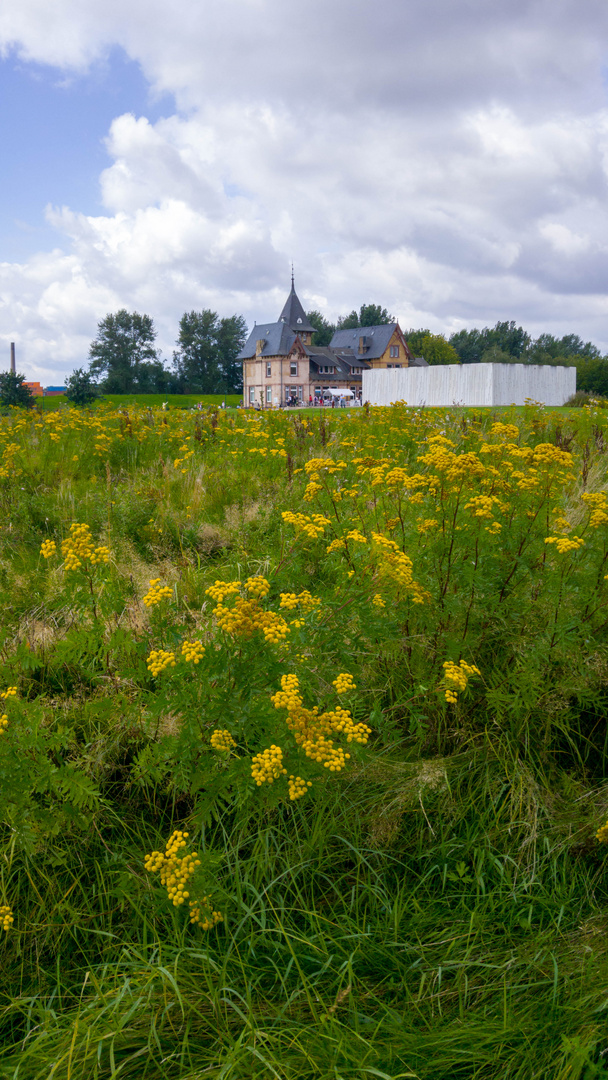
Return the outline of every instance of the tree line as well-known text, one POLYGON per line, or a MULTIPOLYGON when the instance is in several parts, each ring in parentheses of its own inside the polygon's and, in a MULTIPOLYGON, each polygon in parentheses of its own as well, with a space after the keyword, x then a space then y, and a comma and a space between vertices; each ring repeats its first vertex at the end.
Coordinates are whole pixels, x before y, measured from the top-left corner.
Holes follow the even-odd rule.
MULTIPOLYGON (((227 394, 242 392, 242 364, 237 358, 247 338, 247 324, 242 314, 223 317, 208 309, 183 313, 170 368, 166 367, 156 346, 157 331, 150 316, 122 309, 106 315, 98 324, 97 335, 90 345, 88 370, 79 367, 67 380, 68 397, 79 404, 91 400, 99 393, 178 393, 227 394)), ((592 343, 573 333, 558 337, 545 332, 535 338, 512 320, 499 322, 493 327, 465 329, 454 333, 448 338, 424 328, 405 330, 404 335, 414 356, 423 357, 430 365, 481 362, 566 365, 577 367, 577 389, 608 398, 608 358, 592 343)), ((386 308, 374 303, 368 303, 331 323, 317 309, 306 313, 315 330, 312 345, 328 345, 337 329, 357 329, 396 321, 386 308)), ((27 404, 31 396, 22 384, 23 376, 14 377, 7 373, 0 376, 0 403, 27 404)))

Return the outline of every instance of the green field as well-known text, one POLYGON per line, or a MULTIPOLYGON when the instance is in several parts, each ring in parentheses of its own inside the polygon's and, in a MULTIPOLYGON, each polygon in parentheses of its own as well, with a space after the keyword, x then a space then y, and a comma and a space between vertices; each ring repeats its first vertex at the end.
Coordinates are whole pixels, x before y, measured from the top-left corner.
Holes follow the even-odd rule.
MULTIPOLYGON (((242 401, 242 394, 221 394, 209 395, 179 394, 126 394, 124 395, 104 395, 99 399, 99 403, 111 403, 117 406, 123 405, 160 406, 165 402, 172 408, 191 408, 200 403, 206 406, 216 405, 221 406, 223 402, 228 408, 238 406, 242 401)), ((36 407, 52 410, 69 403, 63 394, 36 399, 36 407)))
POLYGON ((608 416, 600 409, 419 410, 406 407, 267 412, 167 409, 112 398, 92 409, 11 410, 0 422, 0 1080, 368 1080, 587 1080, 608 1076, 608 826, 608 416))

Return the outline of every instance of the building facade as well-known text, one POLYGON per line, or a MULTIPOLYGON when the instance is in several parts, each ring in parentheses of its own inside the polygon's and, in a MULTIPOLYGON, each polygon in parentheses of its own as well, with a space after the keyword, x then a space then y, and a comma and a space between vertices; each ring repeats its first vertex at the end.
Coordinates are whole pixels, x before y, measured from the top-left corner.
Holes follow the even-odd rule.
POLYGON ((426 366, 426 361, 412 356, 398 323, 354 329, 338 329, 327 347, 313 346, 312 339, 315 329, 309 321, 296 293, 292 276, 291 290, 278 320, 255 325, 239 356, 243 364, 244 405, 260 408, 319 402, 340 394, 362 400, 362 372, 379 368, 398 368, 412 366, 426 366))

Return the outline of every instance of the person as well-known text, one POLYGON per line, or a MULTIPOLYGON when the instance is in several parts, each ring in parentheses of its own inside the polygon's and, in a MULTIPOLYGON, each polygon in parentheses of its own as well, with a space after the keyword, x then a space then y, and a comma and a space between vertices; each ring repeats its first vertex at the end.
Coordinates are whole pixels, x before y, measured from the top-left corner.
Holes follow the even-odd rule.
POLYGON ((311 394, 309 394, 309 407, 311 407, 313 403, 313 399, 311 394))

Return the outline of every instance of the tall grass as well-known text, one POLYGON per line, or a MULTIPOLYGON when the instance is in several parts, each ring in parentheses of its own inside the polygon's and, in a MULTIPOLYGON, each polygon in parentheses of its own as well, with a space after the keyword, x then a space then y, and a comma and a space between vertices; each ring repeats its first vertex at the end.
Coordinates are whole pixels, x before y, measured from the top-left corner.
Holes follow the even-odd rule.
POLYGON ((604 589, 605 528, 588 528, 583 493, 606 491, 606 420, 590 409, 555 415, 533 406, 521 413, 371 411, 329 416, 184 414, 103 406, 92 414, 65 411, 45 429, 14 412, 2 422, 0 569, 3 617, 0 645, 0 689, 18 685, 0 747, 0 901, 12 907, 16 923, 0 940, 0 1077, 4 1080, 87 1080, 137 1076, 149 1080, 325 1080, 416 1077, 420 1080, 586 1080, 607 1075, 608 882, 603 848, 593 836, 608 815, 604 718, 608 670, 604 589), (427 470, 422 458, 437 433, 463 455, 497 422, 519 424, 518 449, 546 444, 573 456, 554 497, 570 531, 556 532, 549 504, 532 518, 539 494, 526 470, 496 542, 451 488, 432 498, 445 527, 425 525, 432 512, 385 478, 389 469, 427 470), (369 747, 353 747, 348 767, 333 776, 299 760, 270 697, 285 671, 297 672, 306 702, 334 708, 333 678, 350 671, 358 684, 348 708, 373 731, 369 747), (280 614, 279 593, 308 589, 321 603, 292 623, 285 647, 217 631, 209 585, 264 574, 272 585, 264 609, 280 614), (225 920, 207 934, 196 928, 144 866, 145 853, 161 849, 174 828, 186 828, 201 859, 200 888, 211 893, 225 920), (307 798, 291 803, 278 784, 255 789, 250 782, 250 754, 278 739, 313 785, 307 798), (375 530, 396 537, 431 599, 421 605, 404 598, 370 548, 375 530), (61 568, 61 545, 72 521, 87 522, 95 541, 111 547, 111 563, 70 573, 61 568), (179 649, 183 638, 205 641, 204 662, 152 677, 145 661, 151 649, 179 649), (464 656, 481 669, 453 707, 444 702, 442 664, 464 656), (308 540, 282 520, 284 510, 331 520, 322 539, 308 540), (209 732, 218 727, 234 731, 241 757, 223 760, 209 750, 209 732), (546 534, 586 539, 583 546, 559 560, 546 534), (142 597, 155 577, 173 591, 164 603, 147 609, 142 597), (326 548, 352 530, 350 498, 366 541, 349 539, 329 555, 326 548), (305 468, 311 460, 346 461, 332 474, 327 465, 305 468), (43 539, 57 543, 57 557, 40 557, 43 539))

